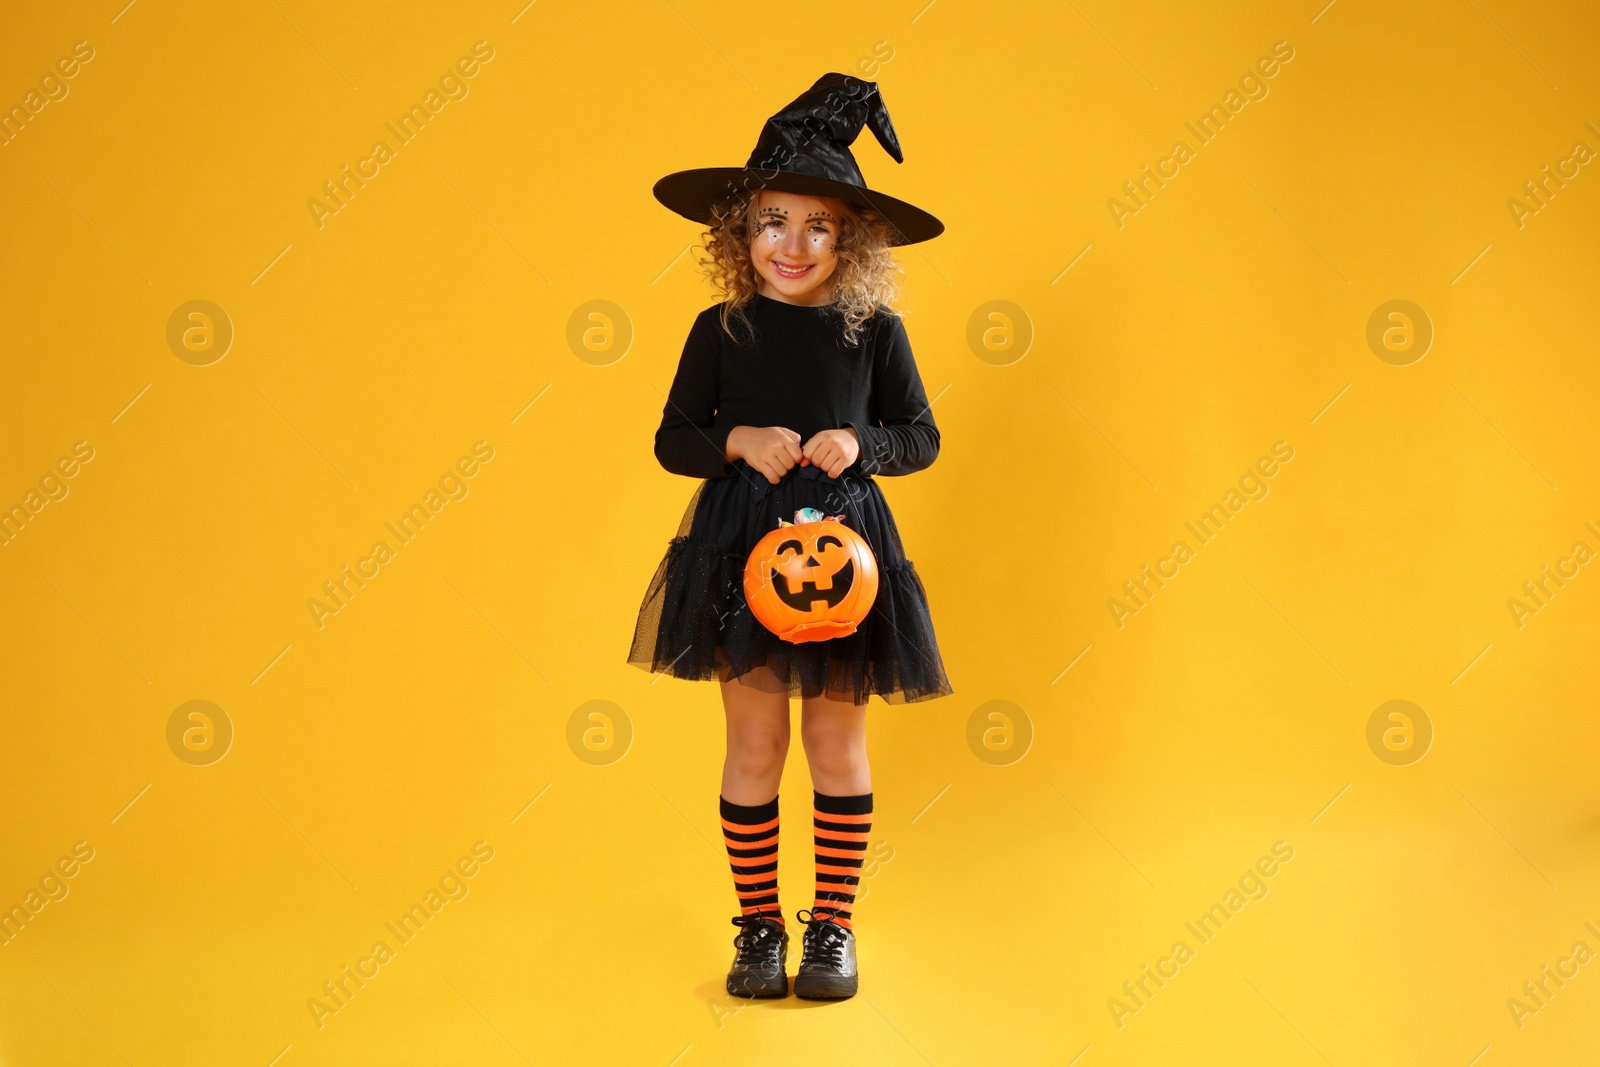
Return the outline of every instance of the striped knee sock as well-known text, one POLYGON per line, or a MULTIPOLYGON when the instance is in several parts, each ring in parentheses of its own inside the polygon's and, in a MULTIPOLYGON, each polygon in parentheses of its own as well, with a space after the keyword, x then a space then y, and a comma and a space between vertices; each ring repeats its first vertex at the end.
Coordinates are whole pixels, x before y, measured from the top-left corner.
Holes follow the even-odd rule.
POLYGON ((777 796, 765 804, 749 806, 734 804, 724 798, 719 798, 722 827, 742 915, 747 916, 759 913, 783 923, 783 916, 779 901, 777 874, 779 834, 779 805, 777 796))
POLYGON ((814 832, 816 871, 816 889, 812 913, 828 912, 839 925, 848 929, 852 927, 852 912, 872 822, 873 796, 871 792, 849 796, 833 796, 814 791, 814 832))

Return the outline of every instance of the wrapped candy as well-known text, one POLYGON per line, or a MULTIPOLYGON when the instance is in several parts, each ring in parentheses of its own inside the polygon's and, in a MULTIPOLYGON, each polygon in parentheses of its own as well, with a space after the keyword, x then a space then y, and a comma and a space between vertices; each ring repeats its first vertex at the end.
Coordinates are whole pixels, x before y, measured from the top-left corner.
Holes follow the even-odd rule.
POLYGON ((794 523, 780 517, 778 521, 779 528, 828 520, 843 522, 846 517, 845 513, 829 517, 821 509, 806 507, 797 510, 794 514, 794 523))

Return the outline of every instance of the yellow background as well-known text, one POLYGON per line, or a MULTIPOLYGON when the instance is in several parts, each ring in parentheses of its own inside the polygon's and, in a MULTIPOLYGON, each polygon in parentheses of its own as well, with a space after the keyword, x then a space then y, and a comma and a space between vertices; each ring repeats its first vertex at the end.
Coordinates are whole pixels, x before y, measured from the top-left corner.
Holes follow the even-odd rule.
MULTIPOLYGON (((1596 14, 1589 5, 1468 2, 1215 5, 571 3, 345 5, 116 1, 8 9, 0 42, 0 102, 18 102, 79 39, 96 54, 1 154, 1 503, 18 503, 80 439, 95 456, 0 554, 6 616, 0 904, 18 903, 78 840, 95 854, 0 954, 0 1062, 7 1064, 679 1063, 1551 1065, 1591 1060, 1600 966, 1591 961, 1519 1029, 1506 1002, 1600 927, 1594 652, 1600 579, 1592 562, 1519 629, 1506 603, 1600 524, 1593 313, 1600 178, 1590 163, 1520 229, 1506 202, 1600 124, 1596 14), (743 163, 764 118, 818 77, 890 53, 874 67, 907 155, 897 168, 867 134, 854 146, 867 180, 944 218, 946 235, 905 251, 907 325, 944 440, 934 467, 883 485, 926 584, 955 695, 870 712, 879 864, 857 914, 863 992, 848 1003, 736 1003, 723 992, 735 903, 715 817, 723 722, 715 686, 650 676, 624 663, 639 600, 695 485, 656 466, 651 441, 688 324, 712 298, 685 251, 697 229, 654 203, 649 186, 671 169, 743 163), (1106 604, 1281 439, 1295 459, 1120 630, 1106 604), (480 440, 495 459, 320 630, 306 605, 480 440), (322 229, 306 206, 481 39, 494 59, 322 229), (1106 205, 1281 40, 1295 57, 1120 230, 1106 205), (320 1030, 307 1005, 480 840, 495 857, 320 1030), (1280 840, 1295 856, 1138 1014, 1116 1023, 1107 1005, 1280 840), (1420 362, 1393 367, 1367 347, 1368 316, 1395 298, 1424 308, 1436 337, 1420 362), (194 367, 167 347, 168 317, 196 298, 221 306, 236 332, 224 359, 194 367), (1394 698, 1423 708, 1435 737, 1421 761, 1393 767, 1367 747, 1367 719, 1394 698), (191 699, 222 707, 236 735, 219 763, 189 766, 167 744, 168 719, 191 699), (621 759, 596 767, 568 747, 568 719, 589 700, 612 701, 633 738, 621 759), (570 316, 589 300, 613 301, 632 327, 627 351, 581 360, 566 340, 570 316), (997 767, 968 745, 969 718, 989 700, 1012 701, 1025 756, 997 767), (1024 357, 970 348, 969 320, 991 300, 1015 303, 1034 333, 1024 357)), ((797 742, 783 787, 785 909, 810 905, 809 780, 797 742)))

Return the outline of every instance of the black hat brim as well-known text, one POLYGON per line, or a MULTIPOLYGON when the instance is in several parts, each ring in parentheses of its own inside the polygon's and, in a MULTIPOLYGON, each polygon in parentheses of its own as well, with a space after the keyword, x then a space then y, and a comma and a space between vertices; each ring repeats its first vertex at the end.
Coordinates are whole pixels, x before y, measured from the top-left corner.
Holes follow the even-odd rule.
POLYGON ((934 215, 909 203, 872 189, 830 179, 786 171, 772 172, 740 167, 716 167, 678 171, 663 177, 652 188, 659 203, 685 218, 710 227, 714 222, 713 205, 742 189, 765 189, 819 197, 837 197, 874 210, 885 217, 896 232, 889 243, 894 246, 910 245, 938 237, 944 230, 944 224, 934 215))

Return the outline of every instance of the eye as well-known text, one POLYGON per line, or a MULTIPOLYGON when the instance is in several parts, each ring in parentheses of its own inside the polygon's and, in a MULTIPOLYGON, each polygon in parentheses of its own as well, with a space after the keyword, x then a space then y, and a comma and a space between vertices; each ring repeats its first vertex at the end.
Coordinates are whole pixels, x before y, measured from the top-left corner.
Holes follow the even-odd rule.
POLYGON ((779 544, 776 551, 779 555, 787 551, 791 551, 798 553, 803 552, 803 547, 800 541, 793 539, 783 541, 779 544))
POLYGON ((831 535, 824 535, 817 540, 816 545, 816 550, 819 554, 830 545, 843 548, 843 543, 837 536, 831 535))

